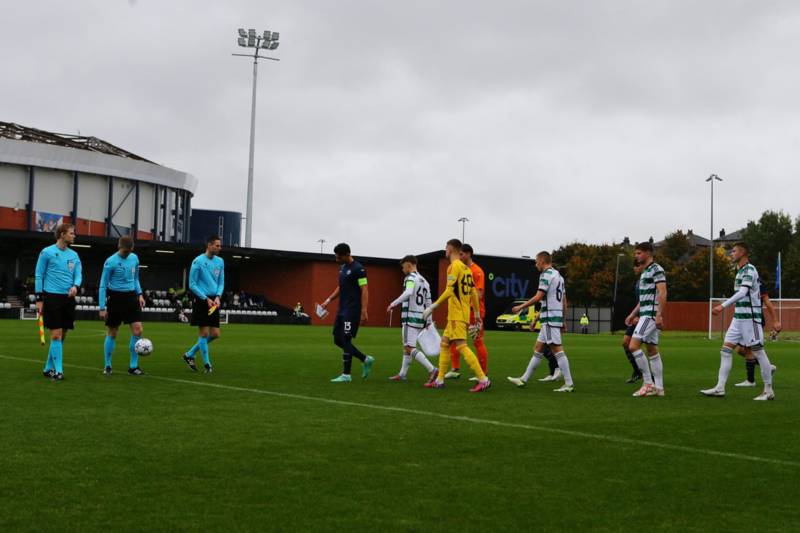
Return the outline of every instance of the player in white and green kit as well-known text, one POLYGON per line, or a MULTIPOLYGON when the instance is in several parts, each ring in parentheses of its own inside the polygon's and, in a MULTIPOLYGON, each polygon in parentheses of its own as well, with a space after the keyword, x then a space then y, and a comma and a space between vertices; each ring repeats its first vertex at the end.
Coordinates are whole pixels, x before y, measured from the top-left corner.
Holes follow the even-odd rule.
POLYGON ((660 330, 663 326, 663 315, 667 301, 667 285, 664 269, 653 258, 654 247, 650 242, 644 242, 636 245, 634 252, 636 262, 643 269, 640 276, 638 289, 639 303, 625 320, 626 325, 631 326, 637 317, 639 318, 628 347, 644 377, 644 383, 638 391, 633 393, 633 397, 664 396, 663 365, 658 347, 660 330), (646 343, 648 355, 646 360, 641 345, 646 343))
POLYGON ((568 360, 562 346, 561 333, 564 326, 563 319, 566 300, 564 281, 560 273, 552 265, 551 254, 543 251, 536 255, 536 265, 540 273, 538 289, 536 294, 531 299, 520 305, 514 307, 512 311, 517 314, 524 309, 532 306, 541 301, 540 315, 541 329, 531 358, 524 374, 519 377, 508 377, 507 379, 519 387, 525 386, 535 370, 543 360, 545 346, 549 346, 554 354, 565 383, 562 387, 553 390, 557 392, 572 392, 574 387, 568 360))
POLYGON ((738 344, 751 349, 759 363, 764 384, 764 392, 754 399, 760 401, 773 400, 775 396, 772 387, 772 366, 763 347, 764 339, 760 282, 756 268, 749 261, 749 251, 746 243, 735 243, 731 253, 732 258, 737 264, 738 269, 734 286, 735 294, 724 302, 712 308, 712 314, 719 315, 724 308, 734 305, 734 316, 726 333, 721 353, 721 362, 716 386, 710 389, 701 390, 702 395, 720 397, 725 396, 725 386, 732 367, 732 353, 738 344))
POLYGON ((438 370, 431 363, 426 355, 417 348, 417 339, 424 328, 431 324, 431 319, 423 319, 423 311, 432 304, 430 286, 425 278, 417 272, 417 258, 412 255, 407 255, 400 262, 405 278, 403 284, 404 292, 387 306, 387 313, 398 305, 402 306, 401 317, 403 348, 404 352, 400 372, 389 379, 393 381, 405 381, 412 360, 418 361, 428 371, 428 381, 435 380, 438 370))

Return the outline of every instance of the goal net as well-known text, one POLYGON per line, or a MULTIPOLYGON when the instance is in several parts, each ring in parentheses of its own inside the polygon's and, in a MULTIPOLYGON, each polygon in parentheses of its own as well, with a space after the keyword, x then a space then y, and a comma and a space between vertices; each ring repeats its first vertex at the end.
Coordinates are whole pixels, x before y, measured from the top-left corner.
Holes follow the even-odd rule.
MULTIPOLYGON (((770 335, 776 330, 772 315, 765 305, 761 308, 766 321, 764 332, 767 341, 800 341, 800 299, 783 298, 781 299, 770 299, 774 312, 775 317, 780 324, 782 330, 776 335, 770 335)), ((726 300, 723 298, 714 298, 709 300, 708 317, 708 339, 722 339, 733 317, 734 305, 724 309, 719 315, 713 315, 710 309, 726 300)))

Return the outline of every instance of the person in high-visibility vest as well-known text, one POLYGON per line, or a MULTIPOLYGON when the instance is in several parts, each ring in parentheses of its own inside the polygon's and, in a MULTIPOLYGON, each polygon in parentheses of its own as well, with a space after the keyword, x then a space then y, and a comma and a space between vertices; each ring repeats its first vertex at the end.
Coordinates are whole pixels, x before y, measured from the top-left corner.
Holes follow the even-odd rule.
POLYGON ((583 313, 581 318, 580 319, 581 333, 584 334, 588 334, 589 322, 588 316, 584 313, 583 313))

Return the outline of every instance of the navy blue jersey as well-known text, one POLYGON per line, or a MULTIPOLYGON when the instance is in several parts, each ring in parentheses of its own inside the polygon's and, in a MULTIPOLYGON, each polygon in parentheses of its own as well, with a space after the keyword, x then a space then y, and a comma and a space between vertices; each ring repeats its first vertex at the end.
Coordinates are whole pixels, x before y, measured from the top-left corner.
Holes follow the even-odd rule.
POLYGON ((362 265, 356 260, 349 264, 343 264, 340 269, 339 278, 339 294, 340 302, 338 310, 338 314, 343 315, 360 315, 362 306, 361 297, 361 287, 367 285, 367 276, 366 271, 362 265))

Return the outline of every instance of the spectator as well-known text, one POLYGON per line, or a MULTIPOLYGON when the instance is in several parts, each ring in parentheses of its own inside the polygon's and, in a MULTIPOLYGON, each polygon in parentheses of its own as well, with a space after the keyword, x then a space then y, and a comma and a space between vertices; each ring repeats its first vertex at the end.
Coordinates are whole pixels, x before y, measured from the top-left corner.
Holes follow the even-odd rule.
POLYGON ((580 319, 581 333, 584 334, 588 334, 589 328, 589 322, 590 324, 588 317, 584 311, 580 319))

